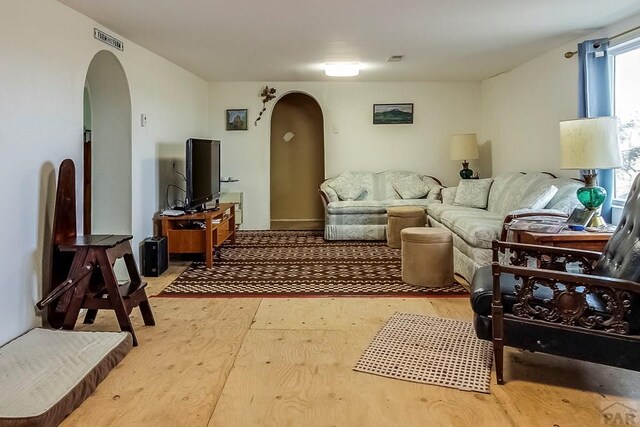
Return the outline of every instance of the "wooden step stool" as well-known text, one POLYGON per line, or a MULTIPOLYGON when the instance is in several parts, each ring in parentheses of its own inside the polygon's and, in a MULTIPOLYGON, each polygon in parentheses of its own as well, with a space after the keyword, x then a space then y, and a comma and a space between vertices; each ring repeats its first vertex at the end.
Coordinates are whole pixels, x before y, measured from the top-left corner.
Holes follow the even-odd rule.
POLYGON ((86 308, 87 312, 83 323, 93 323, 99 309, 114 310, 121 330, 131 333, 134 346, 137 346, 137 340, 129 315, 134 307, 139 307, 145 324, 149 326, 155 325, 153 314, 145 291, 146 283, 142 281, 134 259, 130 242, 132 235, 92 235, 76 236, 75 167, 72 160, 67 159, 62 162, 60 168, 54 217, 54 233, 51 266, 51 282, 48 295, 35 305, 40 309, 49 306, 48 323, 55 328, 73 329, 81 309, 86 308), (131 281, 119 285, 112 267, 118 258, 123 258, 131 281))

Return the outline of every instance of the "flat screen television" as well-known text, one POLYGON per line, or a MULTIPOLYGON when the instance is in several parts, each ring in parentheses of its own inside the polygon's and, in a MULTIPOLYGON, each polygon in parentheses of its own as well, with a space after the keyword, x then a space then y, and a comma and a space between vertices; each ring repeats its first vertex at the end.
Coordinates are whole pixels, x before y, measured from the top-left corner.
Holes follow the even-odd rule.
POLYGON ((207 202, 215 200, 217 208, 217 202, 220 196, 220 141, 191 138, 186 141, 186 156, 185 160, 186 166, 186 196, 184 206, 185 211, 198 211, 205 210, 207 202))

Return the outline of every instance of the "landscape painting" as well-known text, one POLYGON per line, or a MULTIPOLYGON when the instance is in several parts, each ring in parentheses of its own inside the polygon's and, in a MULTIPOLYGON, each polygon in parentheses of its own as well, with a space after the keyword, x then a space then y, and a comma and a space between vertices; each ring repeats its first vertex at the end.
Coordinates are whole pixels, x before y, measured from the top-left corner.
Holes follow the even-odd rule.
POLYGON ((373 104, 373 124, 413 124, 413 103, 401 103, 399 104, 373 104))
POLYGON ((247 109, 227 109, 226 112, 226 130, 247 130, 247 109))

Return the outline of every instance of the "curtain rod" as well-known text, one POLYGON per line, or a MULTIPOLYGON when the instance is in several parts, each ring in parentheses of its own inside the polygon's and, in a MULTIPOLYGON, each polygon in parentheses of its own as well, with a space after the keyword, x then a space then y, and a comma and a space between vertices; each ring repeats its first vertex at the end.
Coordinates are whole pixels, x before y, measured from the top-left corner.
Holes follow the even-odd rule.
MULTIPOLYGON (((640 29, 640 25, 620 33, 608 38, 608 40, 613 40, 617 38, 621 37, 639 29, 640 29)), ((573 56, 577 54, 577 51, 569 51, 564 54, 565 58, 569 59, 573 57, 573 56)))

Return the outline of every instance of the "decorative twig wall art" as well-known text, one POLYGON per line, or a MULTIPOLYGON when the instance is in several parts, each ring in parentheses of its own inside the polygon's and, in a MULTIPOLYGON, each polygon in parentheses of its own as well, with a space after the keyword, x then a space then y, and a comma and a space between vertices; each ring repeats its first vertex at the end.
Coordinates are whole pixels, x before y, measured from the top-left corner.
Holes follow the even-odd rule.
POLYGON ((266 103, 275 98, 276 90, 275 88, 270 88, 267 86, 265 86, 260 95, 263 99, 262 98, 263 107, 259 114, 258 118, 254 121, 254 126, 257 126, 257 123, 261 118, 263 114, 266 110, 266 103))

